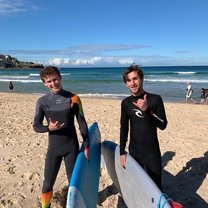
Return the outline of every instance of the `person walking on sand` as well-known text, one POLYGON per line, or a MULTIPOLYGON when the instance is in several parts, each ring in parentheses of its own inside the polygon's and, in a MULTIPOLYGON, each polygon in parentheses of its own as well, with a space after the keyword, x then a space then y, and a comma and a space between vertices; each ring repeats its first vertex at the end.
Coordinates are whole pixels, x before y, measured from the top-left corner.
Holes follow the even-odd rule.
POLYGON ((129 153, 146 171, 161 190, 161 154, 158 139, 157 132, 157 128, 164 130, 167 125, 167 121, 163 102, 161 96, 144 91, 143 87, 144 75, 142 70, 136 65, 132 65, 126 69, 123 74, 123 80, 127 87, 131 91, 132 95, 122 100, 121 107, 120 130, 120 160, 121 166, 125 168, 126 162, 126 154, 125 150, 128 136, 129 128, 129 122, 130 124, 130 132, 129 153))
POLYGON ((71 92, 64 90, 61 83, 62 77, 57 67, 51 66, 45 66, 40 72, 40 77, 44 84, 51 92, 39 98, 36 104, 36 107, 33 127, 35 132, 42 133, 48 132, 48 148, 45 161, 44 175, 44 179, 42 188, 41 201, 41 207, 46 208, 50 207, 50 205, 53 193, 53 186, 55 182, 62 160, 64 159, 68 181, 70 182, 71 177, 74 166, 77 156, 79 152, 79 145, 76 131, 74 121, 74 117, 76 116, 85 147, 84 150, 85 157, 89 160, 90 158, 88 128, 85 119, 80 98, 75 94, 71 92), (43 124, 44 116, 47 121, 46 125, 43 124))
POLYGON ((192 97, 193 90, 192 86, 190 82, 187 82, 186 85, 187 86, 186 89, 186 103, 190 103, 188 102, 191 101, 195 104, 196 102, 192 97))

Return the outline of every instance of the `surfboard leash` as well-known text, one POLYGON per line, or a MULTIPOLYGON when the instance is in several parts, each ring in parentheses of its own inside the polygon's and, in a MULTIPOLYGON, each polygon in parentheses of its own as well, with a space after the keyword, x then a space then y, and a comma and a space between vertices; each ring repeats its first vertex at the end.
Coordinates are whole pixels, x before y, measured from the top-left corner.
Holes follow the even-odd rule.
POLYGON ((53 189, 53 191, 57 190, 68 178, 65 178, 57 187, 53 189))
POLYGON ((168 197, 169 196, 165 193, 162 193, 159 199, 157 206, 157 208, 165 208, 165 206, 168 202, 172 208, 183 208, 183 206, 181 204, 174 201, 173 200, 172 198, 168 197), (163 197, 165 197, 165 201, 161 206, 161 201, 163 197))

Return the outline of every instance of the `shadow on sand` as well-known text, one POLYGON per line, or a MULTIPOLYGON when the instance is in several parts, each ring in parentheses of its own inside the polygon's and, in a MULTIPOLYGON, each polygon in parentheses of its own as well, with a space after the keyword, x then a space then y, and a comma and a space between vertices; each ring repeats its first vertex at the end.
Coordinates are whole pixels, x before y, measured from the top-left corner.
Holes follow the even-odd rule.
POLYGON ((68 191, 68 187, 66 186, 65 185, 62 189, 55 192, 53 198, 53 206, 51 207, 57 207, 57 206, 59 207, 66 208, 67 196, 68 191))
MULTIPOLYGON (((113 195, 116 195, 118 192, 114 184, 113 183, 109 186, 108 186, 103 190, 99 192, 98 197, 98 205, 101 206, 102 206, 102 203, 109 197, 113 195)), ((117 208, 127 208, 126 204, 125 203, 122 198, 122 197, 119 196, 118 199, 117 208)))
MULTIPOLYGON (((197 194, 197 190, 199 189, 207 175, 208 171, 208 151, 204 153, 204 156, 199 158, 194 158, 187 162, 185 167, 180 171, 175 176, 170 173, 164 169, 168 162, 172 160, 176 152, 166 151, 162 157, 162 162, 163 174, 162 178, 163 184, 163 191, 171 198, 173 198, 173 200, 182 204, 184 208, 208 208, 208 203, 202 197, 197 194)), ((112 184, 103 190, 99 192, 99 199, 98 204, 100 205, 109 197, 118 193, 114 184, 112 184)), ((118 200, 117 208, 126 208, 125 202, 120 196, 118 200)))
POLYGON ((168 151, 162 156, 163 178, 162 176, 163 182, 163 191, 176 201, 180 203, 185 207, 183 208, 208 208, 208 203, 202 198, 197 194, 197 190, 199 189, 207 175, 208 171, 208 151, 204 153, 204 157, 194 158, 187 162, 185 167, 183 167, 181 171, 178 172, 175 176, 165 170, 164 169, 170 160, 175 156, 175 152, 168 151))
MULTIPOLYGON (((168 162, 172 160, 176 152, 168 151, 163 154, 162 159, 163 174, 162 178, 163 184, 163 190, 169 197, 173 198, 173 200, 178 202, 182 204, 184 208, 208 208, 208 203, 201 196, 197 194, 197 190, 199 189, 207 175, 208 171, 208 151, 204 153, 204 157, 194 158, 187 162, 185 167, 183 167, 181 171, 178 172, 175 176, 170 173, 164 169, 168 162)), ((103 190, 99 192, 98 199, 98 205, 102 206, 102 203, 109 197, 118 193, 118 192, 114 184, 108 186, 103 190)), ((68 187, 64 187, 61 191, 57 191, 54 195, 55 204, 59 204, 61 207, 66 208, 66 203, 67 193, 68 187)), ((117 208, 127 208, 123 199, 119 195, 117 206, 117 208)))

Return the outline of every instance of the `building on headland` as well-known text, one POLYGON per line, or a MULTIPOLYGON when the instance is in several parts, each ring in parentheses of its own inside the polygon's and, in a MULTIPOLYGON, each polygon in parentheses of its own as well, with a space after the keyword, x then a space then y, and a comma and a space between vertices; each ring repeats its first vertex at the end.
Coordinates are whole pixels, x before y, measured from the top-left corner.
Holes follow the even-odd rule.
POLYGON ((12 57, 9 55, 4 55, 0 54, 0 69, 23 69, 27 68, 25 69, 32 68, 43 68, 43 65, 42 64, 38 64, 31 62, 26 62, 18 61, 17 58, 12 57))
POLYGON ((5 56, 0 54, 0 68, 6 67, 5 66, 6 57, 5 56))

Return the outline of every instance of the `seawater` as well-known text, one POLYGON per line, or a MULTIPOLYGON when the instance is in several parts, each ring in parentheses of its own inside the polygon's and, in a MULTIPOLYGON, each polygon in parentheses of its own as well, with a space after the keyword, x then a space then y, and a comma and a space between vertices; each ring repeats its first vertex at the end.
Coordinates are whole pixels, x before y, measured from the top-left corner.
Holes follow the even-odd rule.
MULTIPOLYGON (((188 80, 192 84, 194 91, 193 96, 196 100, 200 101, 200 92, 201 88, 208 88, 208 66, 169 66, 167 67, 163 66, 161 67, 141 67, 144 72, 144 89, 149 92, 159 94, 161 95, 164 101, 171 102, 184 102, 185 96, 186 83, 188 80)), ((60 68, 62 76, 62 84, 65 89, 73 92, 85 97, 95 97, 116 98, 121 99, 131 94, 123 82, 122 75, 126 67, 100 67, 98 68, 60 68)), ((8 86, 10 81, 12 81, 14 85, 14 91, 21 93, 33 93, 44 94, 48 92, 48 90, 42 83, 39 77, 39 69, 17 69, 13 70, 0 70, 0 92, 8 92, 9 90, 8 86)))

